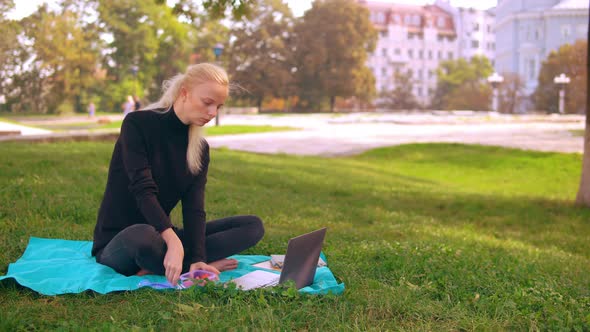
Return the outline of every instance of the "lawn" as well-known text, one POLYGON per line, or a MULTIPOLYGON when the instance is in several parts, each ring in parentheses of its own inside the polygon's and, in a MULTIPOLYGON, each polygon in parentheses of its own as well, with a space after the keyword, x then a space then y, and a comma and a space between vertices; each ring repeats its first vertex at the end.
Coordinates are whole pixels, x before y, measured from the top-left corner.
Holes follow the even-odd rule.
MULTIPOLYGON (((252 154, 221 149, 213 150, 207 190, 208 218, 239 214, 257 214, 265 221, 266 233, 263 241, 246 253, 270 254, 284 251, 290 237, 325 226, 329 227, 324 250, 333 273, 347 286, 343 296, 304 296, 288 291, 259 290, 247 293, 215 288, 167 292, 149 290, 103 295, 93 293, 48 297, 8 284, 0 284, 0 330, 37 329, 105 329, 128 330, 137 327, 158 330, 386 330, 590 330, 590 210, 573 206, 580 173, 581 156, 576 154, 541 153, 489 147, 442 144, 426 144, 377 149, 356 157, 328 158, 252 154)), ((113 142, 76 142, 43 144, 5 143, 0 145, 0 274, 6 273, 7 265, 21 256, 30 236, 90 240, 98 208, 104 188, 113 142)), ((171 216, 180 225, 179 207, 171 216)))

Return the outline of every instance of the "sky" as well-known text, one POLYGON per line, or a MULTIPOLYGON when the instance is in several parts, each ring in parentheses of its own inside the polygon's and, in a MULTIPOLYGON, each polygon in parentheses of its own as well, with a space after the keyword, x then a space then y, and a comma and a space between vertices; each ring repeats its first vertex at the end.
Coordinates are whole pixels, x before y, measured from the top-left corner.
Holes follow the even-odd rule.
MULTIPOLYGON (((55 5, 55 0, 29 0, 27 1, 15 1, 16 5, 14 10, 7 14, 9 18, 18 19, 29 15, 34 12, 41 3, 48 2, 51 4, 55 5)), ((479 9, 487 9, 496 6, 498 0, 480 0, 476 1, 470 0, 451 0, 451 5, 458 7, 464 7, 468 8, 471 7, 479 9)), ((311 6, 312 0, 288 0, 286 1, 291 8, 295 16, 302 16, 305 10, 309 9, 311 6)), ((380 0, 380 2, 386 2, 421 5, 434 3, 434 0, 380 0)))

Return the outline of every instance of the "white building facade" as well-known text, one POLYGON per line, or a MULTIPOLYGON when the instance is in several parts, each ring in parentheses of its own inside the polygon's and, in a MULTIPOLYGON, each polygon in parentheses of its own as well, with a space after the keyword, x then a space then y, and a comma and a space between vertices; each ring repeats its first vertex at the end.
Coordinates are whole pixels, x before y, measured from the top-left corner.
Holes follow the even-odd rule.
POLYGON ((358 1, 370 10, 370 19, 380 34, 375 51, 369 56, 368 63, 376 79, 376 91, 389 91, 395 89, 394 74, 396 70, 411 74, 413 81, 412 91, 417 100, 424 105, 428 105, 433 97, 437 82, 436 71, 441 61, 452 60, 461 57, 469 58, 475 55, 485 55, 493 61, 495 40, 492 28, 494 23, 493 12, 454 8, 447 1, 437 0, 434 5, 418 6, 366 1, 358 1))
POLYGON ((578 40, 587 38, 589 0, 500 0, 496 9, 497 19, 495 28, 497 40, 495 69, 499 72, 518 73, 525 83, 525 92, 529 94, 533 93, 538 83, 538 76, 543 62, 551 52, 556 50, 564 44, 573 44, 578 40))

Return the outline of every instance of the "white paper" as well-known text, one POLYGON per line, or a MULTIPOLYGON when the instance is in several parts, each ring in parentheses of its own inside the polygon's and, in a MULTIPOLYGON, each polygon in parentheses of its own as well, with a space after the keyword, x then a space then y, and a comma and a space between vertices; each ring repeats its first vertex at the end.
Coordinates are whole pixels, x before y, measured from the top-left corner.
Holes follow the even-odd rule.
POLYGON ((279 279, 280 275, 275 273, 259 270, 257 270, 230 281, 233 282, 240 288, 244 290, 248 290, 258 288, 272 286, 278 284, 279 279))

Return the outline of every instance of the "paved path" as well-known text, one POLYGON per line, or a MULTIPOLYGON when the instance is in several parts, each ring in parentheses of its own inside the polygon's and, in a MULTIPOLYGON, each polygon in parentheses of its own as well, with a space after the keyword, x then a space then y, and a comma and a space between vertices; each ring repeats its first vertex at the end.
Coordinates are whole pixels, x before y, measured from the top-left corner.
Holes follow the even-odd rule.
POLYGON ((20 132, 20 135, 38 135, 51 134, 51 131, 27 126, 10 123, 4 122, 0 122, 0 134, 4 132, 4 133, 11 132, 20 132))
POLYGON ((289 126, 301 128, 297 131, 208 137, 211 147, 227 147, 231 149, 262 153, 281 153, 303 155, 316 155, 331 156, 357 154, 372 148, 412 143, 431 142, 448 142, 502 146, 543 151, 568 152, 583 152, 583 138, 575 135, 570 131, 584 129, 584 118, 580 116, 558 117, 482 117, 415 115, 352 114, 335 117, 323 114, 310 116, 286 116, 282 117, 262 116, 228 116, 222 119, 222 124, 268 124, 278 126, 289 126))
MULTIPOLYGON (((335 156, 357 154, 372 148, 412 143, 433 142, 450 142, 501 146, 543 151, 570 152, 582 153, 583 149, 583 138, 571 132, 584 129, 584 116, 507 116, 483 114, 473 114, 469 112, 458 112, 453 114, 401 114, 373 113, 286 115, 282 116, 264 115, 226 115, 221 118, 221 124, 233 124, 287 126, 298 128, 294 131, 218 136, 208 137, 211 147, 227 147, 231 149, 262 153, 281 153, 303 155, 335 156)), ((0 130, 21 130, 24 135, 47 135, 48 131, 0 122, 0 130)), ((7 139, 0 136, 0 141, 7 139)), ((61 133, 53 135, 65 135, 61 133)))

